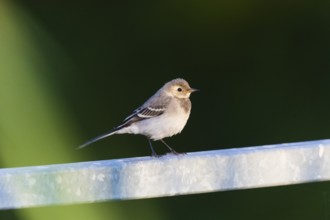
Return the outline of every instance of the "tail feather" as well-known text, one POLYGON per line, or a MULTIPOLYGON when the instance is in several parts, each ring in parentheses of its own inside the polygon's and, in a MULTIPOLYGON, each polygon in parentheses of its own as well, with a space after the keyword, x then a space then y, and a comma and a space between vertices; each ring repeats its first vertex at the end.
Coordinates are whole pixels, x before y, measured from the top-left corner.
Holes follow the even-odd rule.
POLYGON ((77 149, 81 149, 88 146, 89 145, 100 140, 110 136, 116 133, 116 131, 121 130, 119 129, 121 128, 117 127, 108 132, 102 135, 96 137, 88 141, 76 148, 77 149))

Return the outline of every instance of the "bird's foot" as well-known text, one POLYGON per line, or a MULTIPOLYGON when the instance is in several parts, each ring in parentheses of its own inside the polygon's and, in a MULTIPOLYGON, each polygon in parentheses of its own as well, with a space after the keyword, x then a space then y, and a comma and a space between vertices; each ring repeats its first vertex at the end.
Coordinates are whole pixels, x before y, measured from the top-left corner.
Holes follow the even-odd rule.
POLYGON ((187 154, 188 153, 182 152, 178 152, 174 150, 171 150, 171 154, 177 155, 178 156, 182 156, 187 154))
POLYGON ((160 158, 162 156, 156 153, 157 152, 152 152, 152 153, 151 157, 156 158, 160 158))

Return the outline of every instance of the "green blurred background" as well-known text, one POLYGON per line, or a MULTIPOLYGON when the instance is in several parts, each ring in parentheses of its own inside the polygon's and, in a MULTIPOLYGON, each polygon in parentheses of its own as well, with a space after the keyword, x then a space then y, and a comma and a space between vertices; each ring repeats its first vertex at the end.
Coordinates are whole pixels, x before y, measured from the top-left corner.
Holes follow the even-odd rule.
MULTIPOLYGON (((97 143, 92 147, 76 151, 76 147, 88 139, 111 129, 166 82, 174 78, 183 77, 202 91, 192 95, 193 108, 191 117, 183 133, 168 140, 169 144, 179 151, 188 152, 330 138, 330 1, 260 1, 256 0, 198 1, 65 1, 0 0, 0 167, 13 167, 121 158, 150 155, 150 150, 144 137, 128 135, 115 136, 97 143)), ((74 219, 87 220, 120 219, 291 219, 330 219, 330 186, 328 182, 301 185, 141 200, 36 208, 0 212, 0 220, 41 220, 74 219)), ((158 152, 165 152, 166 148, 159 143, 154 143, 158 152)))

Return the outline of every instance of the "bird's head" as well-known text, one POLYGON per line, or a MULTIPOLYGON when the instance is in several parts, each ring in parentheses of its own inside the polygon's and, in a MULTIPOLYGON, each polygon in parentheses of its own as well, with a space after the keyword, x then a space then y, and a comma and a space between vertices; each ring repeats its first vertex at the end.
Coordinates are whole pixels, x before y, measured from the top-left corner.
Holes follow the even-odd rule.
POLYGON ((179 78, 177 79, 175 79, 169 82, 164 85, 165 89, 165 90, 169 95, 174 97, 183 99, 185 98, 189 98, 191 93, 197 91, 198 91, 198 89, 194 89, 189 86, 188 82, 183 79, 179 78))

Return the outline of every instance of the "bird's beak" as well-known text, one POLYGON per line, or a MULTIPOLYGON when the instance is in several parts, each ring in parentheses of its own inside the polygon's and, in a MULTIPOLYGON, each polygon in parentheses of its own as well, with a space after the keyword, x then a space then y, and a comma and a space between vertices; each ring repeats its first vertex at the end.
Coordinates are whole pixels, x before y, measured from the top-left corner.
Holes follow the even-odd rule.
POLYGON ((195 92, 200 91, 199 89, 191 88, 190 87, 190 91, 191 93, 195 92))

